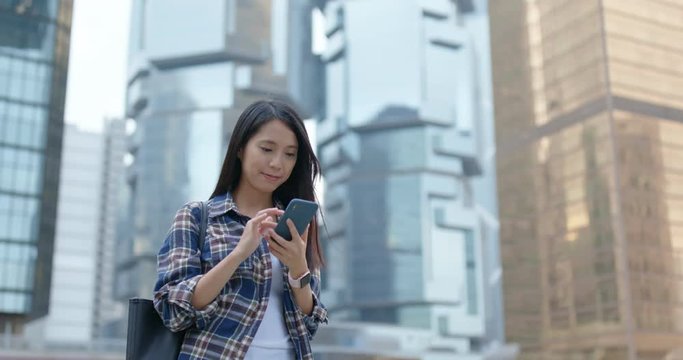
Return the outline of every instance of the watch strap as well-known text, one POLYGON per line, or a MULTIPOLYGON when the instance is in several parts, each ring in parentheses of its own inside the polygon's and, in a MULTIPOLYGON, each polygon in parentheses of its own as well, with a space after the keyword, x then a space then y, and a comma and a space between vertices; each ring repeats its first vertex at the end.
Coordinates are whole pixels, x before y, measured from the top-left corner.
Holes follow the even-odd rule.
POLYGON ((310 283, 311 278, 311 274, 310 271, 307 271, 297 279, 292 278, 291 274, 288 274, 288 280, 290 285, 294 288, 302 288, 306 286, 310 283))

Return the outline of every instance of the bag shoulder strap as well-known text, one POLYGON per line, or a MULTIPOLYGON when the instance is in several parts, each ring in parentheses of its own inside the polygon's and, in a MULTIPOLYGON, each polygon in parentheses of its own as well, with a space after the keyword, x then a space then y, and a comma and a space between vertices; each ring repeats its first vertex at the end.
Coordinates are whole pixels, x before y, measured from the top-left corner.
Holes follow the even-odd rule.
POLYGON ((200 201, 201 208, 200 223, 200 228, 198 236, 198 248, 201 253, 206 235, 206 231, 208 220, 208 213, 206 201, 200 201))

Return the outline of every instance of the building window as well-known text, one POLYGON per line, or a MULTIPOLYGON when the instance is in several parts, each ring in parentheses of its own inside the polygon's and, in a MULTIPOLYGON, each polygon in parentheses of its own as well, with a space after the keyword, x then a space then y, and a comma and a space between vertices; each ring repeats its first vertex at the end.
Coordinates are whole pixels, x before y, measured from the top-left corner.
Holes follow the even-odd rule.
POLYGON ((439 334, 443 336, 447 336, 448 334, 448 318, 446 315, 442 315, 438 317, 438 328, 439 334))
POLYGON ((466 273, 467 299, 467 313, 470 315, 476 315, 478 311, 478 300, 476 276, 476 256, 474 238, 474 234, 472 230, 463 230, 465 241, 465 251, 466 273))

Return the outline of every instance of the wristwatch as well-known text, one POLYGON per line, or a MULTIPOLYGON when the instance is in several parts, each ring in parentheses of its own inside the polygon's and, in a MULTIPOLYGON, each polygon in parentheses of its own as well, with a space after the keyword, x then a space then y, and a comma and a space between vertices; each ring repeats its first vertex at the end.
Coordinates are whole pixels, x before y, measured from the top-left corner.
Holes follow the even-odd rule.
POLYGON ((310 283, 311 279, 311 273, 307 270, 302 276, 297 279, 292 278, 290 273, 289 275, 288 273, 288 281, 292 288, 302 288, 306 286, 310 283))

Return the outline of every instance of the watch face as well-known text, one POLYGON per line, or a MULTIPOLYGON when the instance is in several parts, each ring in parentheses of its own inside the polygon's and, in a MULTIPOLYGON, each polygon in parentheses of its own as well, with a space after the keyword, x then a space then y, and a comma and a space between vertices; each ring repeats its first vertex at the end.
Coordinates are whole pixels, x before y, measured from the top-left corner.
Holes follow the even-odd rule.
POLYGON ((310 283, 311 278, 311 274, 309 273, 308 273, 301 279, 300 283, 301 287, 304 287, 310 283))

